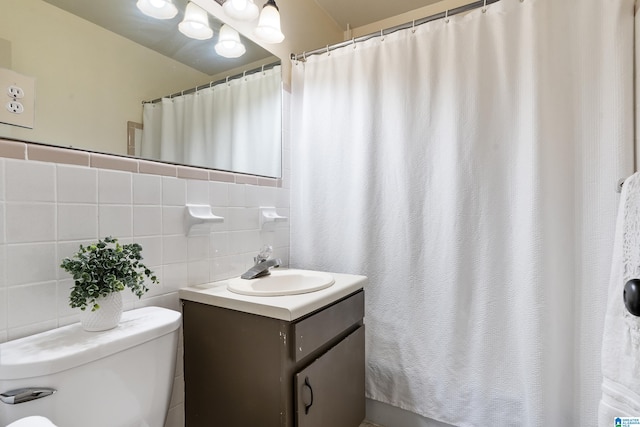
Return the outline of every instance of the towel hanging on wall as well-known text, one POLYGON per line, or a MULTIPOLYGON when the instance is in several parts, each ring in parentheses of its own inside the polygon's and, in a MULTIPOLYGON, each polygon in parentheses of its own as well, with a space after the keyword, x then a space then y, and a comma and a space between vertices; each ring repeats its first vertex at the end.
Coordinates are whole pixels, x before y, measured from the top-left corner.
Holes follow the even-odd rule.
POLYGON ((602 348, 602 372, 603 376, 602 395, 599 407, 599 427, 612 427, 614 418, 619 417, 640 416, 640 336, 640 318, 633 314, 640 314, 636 312, 640 273, 640 173, 636 173, 624 181, 619 207, 616 230, 602 348))

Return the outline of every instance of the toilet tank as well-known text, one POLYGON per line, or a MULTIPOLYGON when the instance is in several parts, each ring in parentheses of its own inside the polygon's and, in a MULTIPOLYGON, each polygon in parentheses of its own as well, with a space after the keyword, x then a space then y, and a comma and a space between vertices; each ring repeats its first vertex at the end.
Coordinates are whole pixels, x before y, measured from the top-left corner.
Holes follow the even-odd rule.
POLYGON ((0 402, 0 427, 21 418, 34 415, 44 416, 60 427, 162 427, 167 413, 175 371, 176 356, 181 313, 158 307, 146 307, 123 313, 119 326, 111 330, 100 332, 85 332, 78 323, 0 344, 0 393, 27 387, 52 388, 57 392, 42 398, 12 405, 0 402))

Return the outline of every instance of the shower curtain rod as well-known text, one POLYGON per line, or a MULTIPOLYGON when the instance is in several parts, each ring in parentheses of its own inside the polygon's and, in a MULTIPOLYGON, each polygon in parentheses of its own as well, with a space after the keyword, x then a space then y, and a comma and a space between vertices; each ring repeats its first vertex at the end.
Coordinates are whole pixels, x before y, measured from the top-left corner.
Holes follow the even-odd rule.
POLYGON ((498 2, 499 0, 480 0, 475 2, 442 12, 435 14, 416 20, 385 29, 349 40, 299 54, 291 54, 290 59, 297 61, 305 61, 307 56, 326 53, 349 45, 365 41, 377 37, 382 37, 400 30, 407 29, 433 21, 462 13, 498 2))
POLYGON ((142 104, 152 103, 156 103, 160 102, 163 98, 171 98, 188 94, 196 92, 203 89, 209 88, 216 85, 257 73, 269 70, 280 64, 280 60, 272 63, 268 64, 245 71, 241 73, 230 76, 216 81, 212 81, 206 84, 201 85, 190 89, 178 92, 159 98, 154 99, 150 101, 142 101, 142 104))

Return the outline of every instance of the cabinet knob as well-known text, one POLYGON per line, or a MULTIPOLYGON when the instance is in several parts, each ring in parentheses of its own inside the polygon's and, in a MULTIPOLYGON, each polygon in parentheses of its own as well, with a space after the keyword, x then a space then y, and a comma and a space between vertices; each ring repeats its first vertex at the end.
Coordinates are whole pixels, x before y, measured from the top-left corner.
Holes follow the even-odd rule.
POLYGON ((307 388, 308 388, 310 397, 309 401, 311 402, 308 404, 306 403, 307 399, 304 397, 306 397, 303 393, 303 402, 305 409, 305 415, 308 415, 310 409, 313 404, 314 397, 313 396, 313 390, 309 382, 309 380, 308 375, 305 379, 303 386, 303 391, 307 388))
POLYGON ((625 285, 623 293, 623 298, 625 305, 627 309, 632 315, 636 316, 640 316, 640 279, 630 279, 625 285))

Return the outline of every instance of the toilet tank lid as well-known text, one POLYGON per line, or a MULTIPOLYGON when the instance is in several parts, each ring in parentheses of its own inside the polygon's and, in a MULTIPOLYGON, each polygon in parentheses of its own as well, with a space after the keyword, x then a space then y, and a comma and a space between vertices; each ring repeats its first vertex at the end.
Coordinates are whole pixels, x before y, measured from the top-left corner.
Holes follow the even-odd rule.
POLYGON ((79 323, 74 324, 0 344, 0 381, 35 377, 53 374, 108 356, 170 333, 179 328, 182 315, 176 311, 158 307, 145 307, 123 313, 119 326, 111 330, 100 332, 85 332, 79 323))

